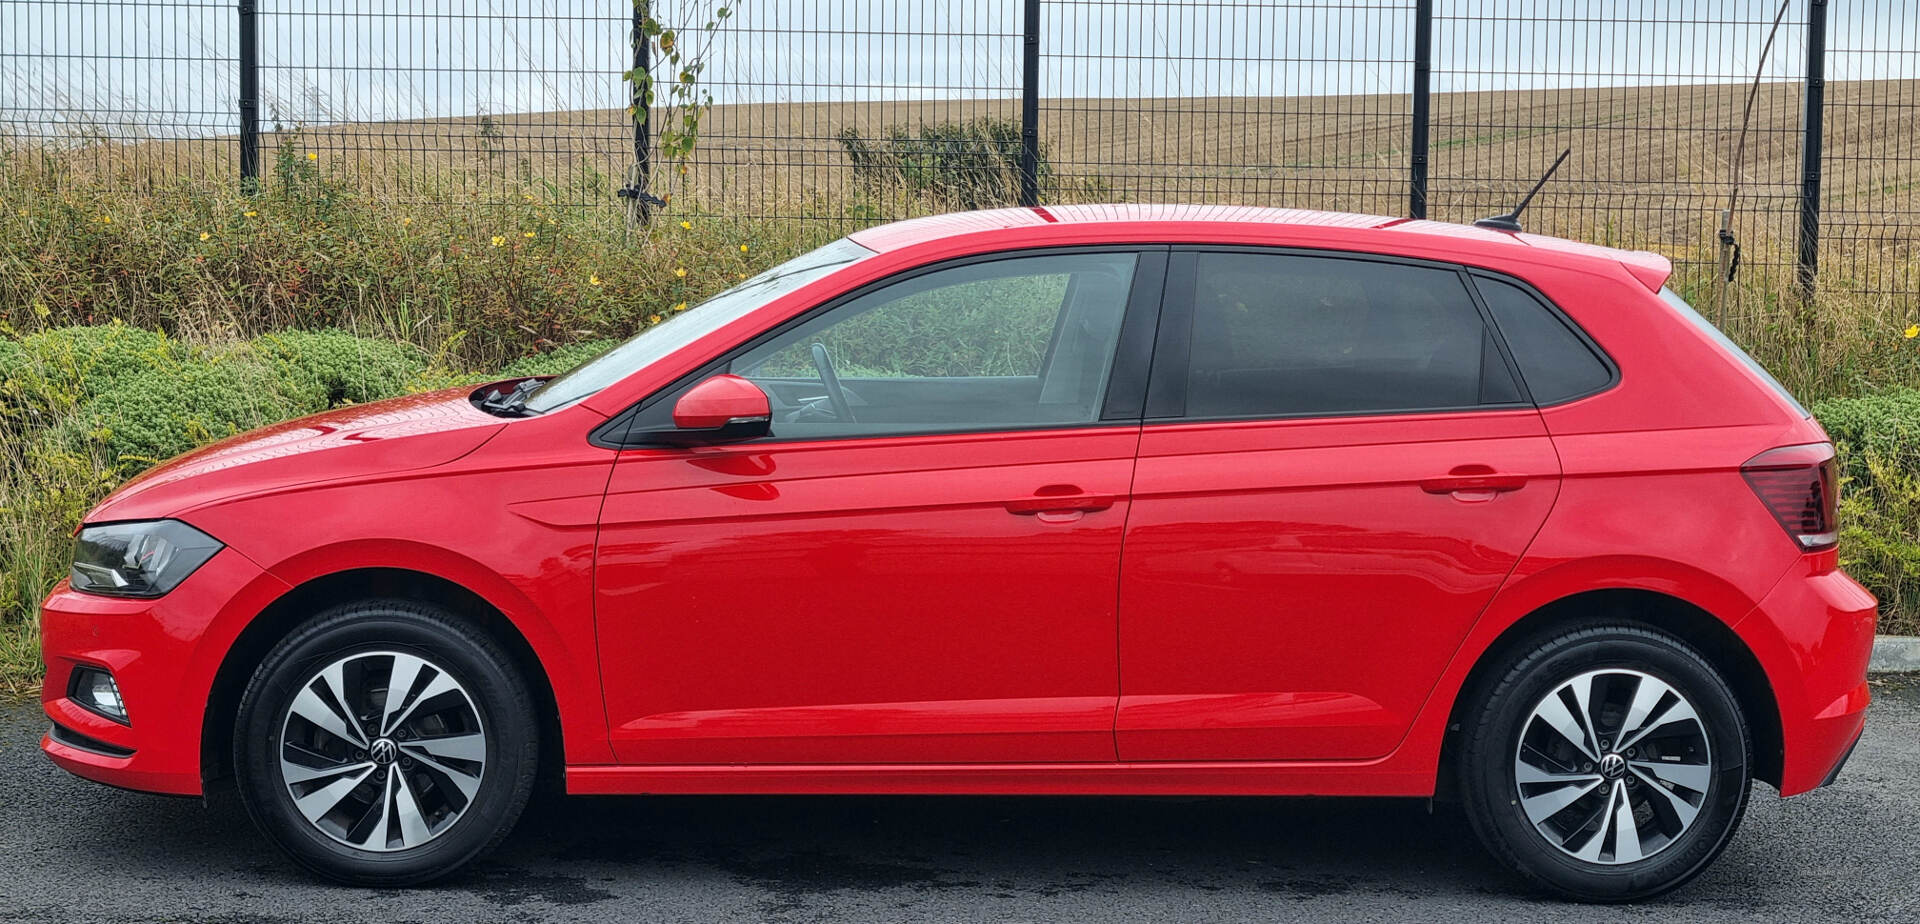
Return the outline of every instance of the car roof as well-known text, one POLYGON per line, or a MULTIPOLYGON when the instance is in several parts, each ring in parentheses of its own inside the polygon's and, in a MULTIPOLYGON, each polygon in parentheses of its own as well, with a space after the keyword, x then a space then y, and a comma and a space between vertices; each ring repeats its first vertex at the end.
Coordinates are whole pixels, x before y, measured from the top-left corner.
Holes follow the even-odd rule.
POLYGON ((1658 291, 1673 270, 1669 259, 1649 251, 1630 251, 1522 232, 1518 233, 1436 221, 1353 213, 1208 204, 1096 204, 1025 207, 950 213, 898 221, 861 230, 851 235, 853 241, 878 253, 898 250, 957 236, 1029 230, 1049 225, 1074 225, 1087 232, 1109 224, 1113 241, 1156 241, 1155 226, 1210 225, 1242 226, 1239 230, 1255 229, 1274 238, 1276 244, 1310 241, 1315 230, 1334 229, 1381 232, 1380 252, 1392 254, 1397 244, 1435 243, 1490 256, 1516 247, 1620 264, 1651 291, 1658 291))

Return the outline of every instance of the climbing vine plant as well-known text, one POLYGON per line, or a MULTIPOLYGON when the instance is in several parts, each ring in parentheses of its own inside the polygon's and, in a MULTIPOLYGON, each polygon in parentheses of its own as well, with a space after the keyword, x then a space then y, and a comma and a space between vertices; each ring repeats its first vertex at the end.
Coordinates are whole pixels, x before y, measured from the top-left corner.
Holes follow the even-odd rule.
POLYGON ((690 40, 682 29, 669 28, 654 15, 652 0, 634 0, 637 25, 633 39, 636 52, 645 51, 643 57, 651 67, 636 67, 622 76, 634 87, 628 112, 638 127, 647 122, 649 113, 658 110, 659 123, 652 126, 654 133, 653 151, 667 161, 684 161, 695 150, 701 121, 713 104, 712 95, 699 81, 709 61, 720 25, 732 15, 735 8, 733 0, 688 4, 685 20, 704 23, 690 40))

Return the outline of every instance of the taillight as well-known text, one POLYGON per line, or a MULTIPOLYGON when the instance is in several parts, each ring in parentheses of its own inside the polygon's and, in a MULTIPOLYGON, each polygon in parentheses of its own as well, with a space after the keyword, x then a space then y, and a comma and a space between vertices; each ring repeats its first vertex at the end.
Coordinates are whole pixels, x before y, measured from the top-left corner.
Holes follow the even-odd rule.
POLYGON ((1828 442, 1776 448, 1759 454, 1742 466, 1742 475, 1784 530, 1807 552, 1833 548, 1837 542, 1837 501, 1838 483, 1834 448, 1828 442))

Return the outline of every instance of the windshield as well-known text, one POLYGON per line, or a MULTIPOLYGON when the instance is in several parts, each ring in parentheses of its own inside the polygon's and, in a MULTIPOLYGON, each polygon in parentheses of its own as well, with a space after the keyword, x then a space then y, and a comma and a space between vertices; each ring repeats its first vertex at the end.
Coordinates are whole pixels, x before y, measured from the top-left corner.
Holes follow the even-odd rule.
POLYGON ((1763 366, 1743 349, 1736 344, 1688 303, 1680 295, 1669 288, 1663 287, 1659 293, 1659 297, 1714 340, 1719 346, 1737 358, 1769 384, 1803 416, 1812 417, 1809 411, 1763 366))
POLYGON ((530 413, 541 413, 581 400, 762 306, 874 252, 843 238, 765 271, 657 325, 644 329, 633 337, 542 386, 528 397, 524 406, 530 413))

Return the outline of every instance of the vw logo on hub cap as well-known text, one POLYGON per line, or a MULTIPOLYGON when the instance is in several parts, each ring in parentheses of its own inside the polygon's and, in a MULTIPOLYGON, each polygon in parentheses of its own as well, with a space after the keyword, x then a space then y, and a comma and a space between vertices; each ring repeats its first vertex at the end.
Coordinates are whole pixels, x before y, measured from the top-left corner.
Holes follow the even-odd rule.
POLYGON ((383 737, 376 740, 372 745, 369 751, 370 758, 378 764, 385 765, 393 763, 398 758, 398 746, 392 739, 383 737))
POLYGON ((1608 780, 1620 779, 1625 773, 1627 768, 1626 760, 1619 753, 1609 753, 1603 757, 1599 764, 1599 770, 1603 777, 1608 780))

